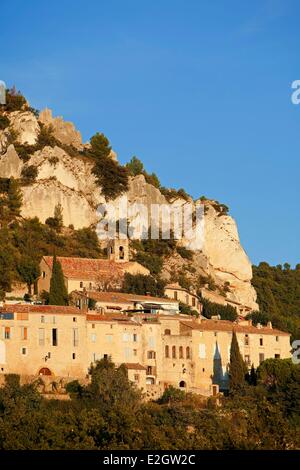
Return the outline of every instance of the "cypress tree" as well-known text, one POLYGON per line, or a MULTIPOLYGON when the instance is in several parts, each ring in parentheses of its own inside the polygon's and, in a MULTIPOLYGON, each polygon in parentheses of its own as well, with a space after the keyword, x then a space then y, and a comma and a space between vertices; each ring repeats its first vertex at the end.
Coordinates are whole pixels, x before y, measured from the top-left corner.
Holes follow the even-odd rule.
POLYGON ((240 352, 236 334, 234 330, 233 332, 230 351, 229 381, 230 392, 234 392, 240 390, 245 384, 245 378, 247 371, 246 366, 244 362, 240 352))
POLYGON ((54 253, 53 260, 52 274, 50 282, 49 303, 51 305, 62 305, 60 306, 68 305, 68 295, 64 280, 63 272, 62 269, 61 264, 57 259, 54 253))

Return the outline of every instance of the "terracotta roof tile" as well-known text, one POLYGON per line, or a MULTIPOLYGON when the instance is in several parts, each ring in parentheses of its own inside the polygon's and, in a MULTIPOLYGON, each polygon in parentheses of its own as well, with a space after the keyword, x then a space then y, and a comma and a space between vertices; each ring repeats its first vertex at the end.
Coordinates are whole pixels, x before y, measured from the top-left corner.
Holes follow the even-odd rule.
POLYGON ((88 296, 97 301, 107 302, 114 303, 127 303, 129 304, 133 302, 149 302, 154 304, 159 303, 172 304, 177 305, 179 301, 172 300, 167 298, 163 298, 148 296, 132 294, 117 292, 95 291, 88 291, 87 294, 88 296))
MULTIPOLYGON (((66 257, 57 257, 57 259, 61 264, 64 276, 71 279, 90 280, 96 281, 105 277, 119 277, 123 275, 127 268, 131 266, 133 262, 118 263, 114 261, 106 259, 98 259, 66 257)), ((53 256, 44 256, 43 258, 49 267, 52 269, 53 261, 53 256)))
POLYGON ((75 307, 69 306, 44 305, 39 305, 17 304, 12 305, 7 305, 1 308, 0 310, 3 312, 26 313, 34 313, 55 314, 70 314, 83 315, 84 312, 75 307))
POLYGON ((145 367, 138 363, 124 363, 125 367, 130 370, 146 370, 146 367, 145 367))
POLYGON ((281 335, 290 336, 290 334, 286 332, 268 327, 264 327, 258 328, 254 326, 239 325, 239 324, 230 321, 224 320, 208 320, 203 320, 199 323, 194 321, 180 321, 181 324, 187 327, 201 331, 225 331, 232 332, 233 330, 239 333, 244 333, 276 335, 281 335))

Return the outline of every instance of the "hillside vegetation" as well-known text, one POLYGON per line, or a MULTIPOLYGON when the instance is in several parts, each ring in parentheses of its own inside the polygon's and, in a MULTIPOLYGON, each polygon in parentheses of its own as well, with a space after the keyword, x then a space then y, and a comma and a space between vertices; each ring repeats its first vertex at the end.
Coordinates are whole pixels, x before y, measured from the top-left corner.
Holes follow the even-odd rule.
POLYGON ((285 331, 289 331, 292 335, 292 339, 300 339, 300 264, 296 265, 295 269, 292 269, 289 264, 274 266, 270 266, 267 262, 262 262, 257 266, 253 266, 253 278, 252 283, 257 292, 258 300, 260 311, 249 315, 255 322, 265 323, 270 320, 274 326, 285 331))

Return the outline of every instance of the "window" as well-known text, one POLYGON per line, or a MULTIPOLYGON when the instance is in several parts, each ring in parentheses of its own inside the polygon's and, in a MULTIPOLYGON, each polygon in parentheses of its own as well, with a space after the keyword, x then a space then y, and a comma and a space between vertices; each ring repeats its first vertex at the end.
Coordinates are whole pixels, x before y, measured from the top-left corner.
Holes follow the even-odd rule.
POLYGON ((264 360, 264 353, 259 353, 259 363, 261 364, 264 360))
POLYGON ((45 271, 42 271, 42 278, 45 279, 46 275, 45 271))
POLYGON ((96 342, 96 334, 94 333, 92 334, 91 335, 91 340, 92 342, 96 342))
POLYGON ((83 283, 84 282, 80 281, 80 288, 83 288, 83 283))
POLYGON ((279 336, 276 336, 276 342, 280 341, 279 340, 279 336))
POLYGON ((156 358, 156 354, 155 351, 148 351, 147 356, 148 359, 154 359, 156 358))
POLYGON ((155 338, 151 336, 150 338, 149 336, 148 343, 149 348, 155 348, 155 338))
POLYGON ((53 324, 57 323, 56 322, 56 318, 54 315, 52 319, 53 324))
POLYGON ((45 316, 42 315, 41 318, 41 323, 45 323, 45 316))
POLYGON ((108 334, 104 337, 106 338, 106 342, 111 343, 112 343, 113 335, 108 334))
POLYGON ((47 355, 48 359, 52 358, 51 357, 51 353, 49 351, 47 355))
POLYGON ((214 332, 214 336, 217 337, 217 332, 214 332))
POLYGON ((263 340, 262 336, 259 340, 260 347, 261 346, 263 346, 263 340))
POLYGON ((92 324, 92 328, 94 329, 95 328, 95 324, 92 324))
POLYGON ((104 354, 103 356, 104 357, 102 358, 107 360, 108 358, 108 354, 104 354))
POLYGON ((76 358, 76 354, 74 353, 72 353, 72 359, 74 360, 76 358))
POLYGON ((171 335, 171 330, 170 329, 166 329, 164 332, 164 335, 171 335))
POLYGON ((169 347, 167 344, 165 347, 165 358, 169 358, 169 347))
POLYGON ((52 330, 52 346, 57 346, 57 330, 58 329, 54 328, 52 330))
POLYGON ((125 359, 130 359, 131 355, 131 349, 129 348, 124 348, 124 353, 125 359))
POLYGON ((154 375, 154 368, 151 366, 147 366, 147 375, 154 375))
POLYGON ((23 340, 27 340, 28 338, 28 328, 26 327, 21 327, 21 339, 23 340))
POLYGON ((206 345, 204 344, 199 344, 199 358, 201 359, 205 359, 206 357, 206 345))
POLYGON ((21 350, 21 354, 23 355, 27 355, 27 348, 26 347, 22 347, 21 350))
POLYGON ((176 291, 174 291, 174 300, 178 300, 178 292, 176 291))
POLYGON ((191 358, 190 347, 187 347, 186 350, 186 359, 190 359, 191 358))
POLYGON ((196 304, 196 300, 195 297, 192 297, 192 305, 194 308, 196 304))
POLYGON ((179 358, 182 359, 183 357, 183 348, 181 345, 179 348, 179 358))
POLYGON ((250 355, 245 355, 244 357, 245 363, 249 366, 251 364, 250 359, 250 355))
POLYGON ((45 332, 44 328, 39 328, 38 335, 39 341, 39 345, 42 346, 45 344, 45 332))
POLYGON ((92 290, 92 283, 90 281, 89 285, 89 289, 92 290))
POLYGON ((280 354, 275 354, 275 359, 280 359, 280 354))
POLYGON ((135 332, 133 335, 133 342, 137 342, 138 340, 138 336, 135 332))
POLYGON ((133 355, 136 356, 137 356, 137 349, 133 349, 133 355))
POLYGON ((135 374, 134 376, 134 380, 135 382, 139 382, 139 377, 140 379, 139 374, 135 374))
POLYGON ((77 347, 79 342, 78 330, 79 329, 75 328, 73 330, 73 346, 76 347, 77 347))
POLYGON ((128 342, 129 340, 129 334, 127 333, 123 333, 123 340, 124 342, 128 342))
POLYGON ((11 328, 9 327, 4 327, 4 338, 6 339, 10 339, 11 337, 11 328))
POLYGON ((77 317, 73 317, 73 322, 77 322, 77 317))
POLYGON ((244 342, 245 346, 249 346, 249 336, 250 335, 246 334, 244 340, 244 342))
POLYGON ((172 346, 172 358, 176 358, 176 346, 172 346))

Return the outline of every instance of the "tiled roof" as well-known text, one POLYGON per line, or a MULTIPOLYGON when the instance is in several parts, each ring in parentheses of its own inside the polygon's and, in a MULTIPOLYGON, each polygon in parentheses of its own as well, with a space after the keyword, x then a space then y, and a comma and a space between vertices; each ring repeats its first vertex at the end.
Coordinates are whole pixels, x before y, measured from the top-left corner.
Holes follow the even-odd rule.
POLYGON ((13 305, 7 305, 1 308, 0 311, 6 312, 21 313, 32 313, 53 314, 71 314, 81 315, 85 314, 76 307, 68 306, 44 305, 19 304, 15 304, 13 305))
POLYGON ((107 314, 88 314, 87 313, 86 318, 88 322, 96 322, 100 321, 105 322, 111 322, 115 321, 124 323, 125 324, 130 324, 134 325, 139 326, 140 324, 132 320, 128 317, 125 315, 109 314, 105 313, 107 314))
MULTIPOLYGON (((57 259, 61 264, 64 276, 71 279, 90 280, 96 281, 105 276, 114 277, 122 276, 128 267, 132 265, 132 262, 118 263, 114 261, 106 259, 98 259, 66 257, 57 257, 57 259)), ((52 271, 53 260, 53 256, 44 256, 43 258, 52 271)))
POLYGON ((145 367, 138 363, 124 363, 124 364, 127 369, 134 370, 146 370, 146 367, 145 367))
POLYGON ((236 323, 226 320, 203 320, 199 323, 194 321, 180 321, 181 325, 189 328, 194 329, 201 331, 226 331, 230 332, 235 331, 238 333, 245 333, 275 335, 281 335, 290 336, 290 334, 286 332, 268 327, 264 327, 258 328, 254 326, 250 325, 240 325, 236 323))
POLYGON ((87 296, 97 301, 115 303, 121 303, 144 302, 149 302, 155 304, 159 303, 172 304, 177 305, 178 301, 173 300, 166 298, 161 298, 157 297, 147 296, 132 294, 117 292, 93 291, 88 291, 87 296))

